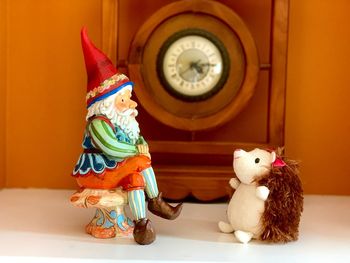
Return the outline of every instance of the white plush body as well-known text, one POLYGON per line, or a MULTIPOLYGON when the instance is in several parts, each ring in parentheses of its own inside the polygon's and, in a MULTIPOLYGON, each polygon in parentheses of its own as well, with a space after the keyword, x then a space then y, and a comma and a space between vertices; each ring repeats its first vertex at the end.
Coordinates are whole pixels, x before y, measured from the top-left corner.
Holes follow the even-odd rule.
POLYGON ((247 243, 253 238, 258 238, 261 232, 260 218, 264 212, 265 202, 269 194, 269 189, 264 186, 257 186, 254 180, 259 176, 269 173, 271 168, 271 164, 275 161, 276 156, 274 152, 271 153, 260 149, 255 149, 255 150, 248 152, 241 150, 236 150, 234 153, 234 163, 233 161, 234 170, 238 178, 233 178, 230 180, 230 184, 235 190, 235 191, 229 203, 227 214, 229 223, 219 222, 219 227, 222 232, 228 233, 233 232, 238 240, 243 243, 247 243))
POLYGON ((265 203, 262 199, 258 198, 256 194, 257 188, 255 185, 248 185, 241 183, 236 190, 229 203, 227 212, 228 220, 234 230, 240 230, 252 233, 255 238, 260 234, 260 227, 259 223, 261 216, 264 211, 264 203, 265 203))

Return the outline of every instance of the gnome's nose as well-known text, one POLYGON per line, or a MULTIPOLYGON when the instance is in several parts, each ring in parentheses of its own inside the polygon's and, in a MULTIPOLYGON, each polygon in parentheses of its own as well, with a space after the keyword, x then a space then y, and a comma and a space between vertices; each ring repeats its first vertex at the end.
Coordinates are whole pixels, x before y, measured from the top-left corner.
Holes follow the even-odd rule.
POLYGON ((236 149, 234 152, 234 159, 238 159, 238 158, 242 157, 245 151, 241 149, 236 149))
POLYGON ((129 104, 129 108, 134 109, 136 108, 138 104, 134 101, 132 100, 130 100, 129 104))

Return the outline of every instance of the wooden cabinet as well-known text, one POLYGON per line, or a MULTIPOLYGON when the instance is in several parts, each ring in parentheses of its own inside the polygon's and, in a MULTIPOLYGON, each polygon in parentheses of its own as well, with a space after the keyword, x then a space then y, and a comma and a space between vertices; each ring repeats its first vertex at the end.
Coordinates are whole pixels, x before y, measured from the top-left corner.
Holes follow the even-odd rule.
MULTIPOLYGON (((150 145, 152 159, 160 189, 170 199, 179 200, 191 196, 204 202, 228 196, 231 192, 227 182, 233 174, 232 167, 232 154, 235 148, 250 149, 256 147, 271 148, 284 145, 284 123, 288 12, 288 0, 269 0, 257 1, 251 0, 229 1, 197 0, 172 1, 104 0, 103 5, 103 48, 115 61, 119 70, 125 73, 136 83, 135 91, 139 106, 139 120, 142 133, 150 145), (225 41, 223 36, 232 34, 237 37, 242 48, 245 62, 242 67, 243 80, 239 83, 238 92, 230 97, 219 92, 210 98, 199 102, 184 102, 167 94, 155 71, 156 57, 163 42, 167 39, 164 34, 171 31, 176 33, 176 25, 187 19, 188 27, 199 27, 204 23, 210 24, 213 32, 227 44, 227 50, 238 48, 225 41), (212 111, 198 116, 198 109, 204 111, 205 107, 212 107, 212 111), (202 22, 198 21, 205 16, 211 17, 202 22), (228 32, 224 32, 224 26, 228 27, 228 32), (183 19, 175 19, 183 14, 183 19), (220 103, 225 103, 221 108, 220 103)), ((228 91, 235 85, 234 81, 222 89, 228 91)), ((235 69, 235 56, 230 54, 231 63, 235 69)), ((230 72, 229 80, 234 79, 236 72, 230 72)))

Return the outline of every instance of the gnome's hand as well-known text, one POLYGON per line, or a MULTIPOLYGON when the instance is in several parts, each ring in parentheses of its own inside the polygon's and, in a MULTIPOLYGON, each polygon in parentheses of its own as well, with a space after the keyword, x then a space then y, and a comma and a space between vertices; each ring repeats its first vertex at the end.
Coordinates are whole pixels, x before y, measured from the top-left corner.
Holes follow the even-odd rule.
POLYGON ((146 156, 150 158, 151 158, 149 151, 149 148, 147 144, 140 144, 138 145, 137 146, 137 147, 139 154, 145 155, 146 156))
POLYGON ((147 144, 146 145, 144 144, 141 144, 137 145, 138 152, 141 154, 144 154, 149 153, 149 148, 147 144))

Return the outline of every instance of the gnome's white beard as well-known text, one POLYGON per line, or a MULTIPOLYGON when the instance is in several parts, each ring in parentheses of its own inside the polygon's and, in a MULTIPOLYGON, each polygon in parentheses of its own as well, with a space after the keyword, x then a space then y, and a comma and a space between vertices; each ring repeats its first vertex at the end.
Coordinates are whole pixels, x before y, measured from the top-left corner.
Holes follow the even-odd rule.
POLYGON ((115 115, 113 119, 111 119, 111 122, 115 125, 119 126, 129 137, 133 142, 134 144, 139 137, 139 135, 140 131, 138 122, 137 122, 135 117, 138 115, 138 111, 135 109, 130 109, 124 112, 119 112, 115 111, 115 115))
POLYGON ((123 112, 119 112, 114 105, 115 94, 103 100, 96 102, 88 108, 88 112, 86 117, 87 121, 91 116, 96 115, 104 115, 110 120, 113 125, 118 126, 123 130, 132 141, 132 143, 136 143, 136 141, 139 137, 140 130, 139 125, 135 118, 138 114, 138 111, 135 109, 130 109, 123 112))

